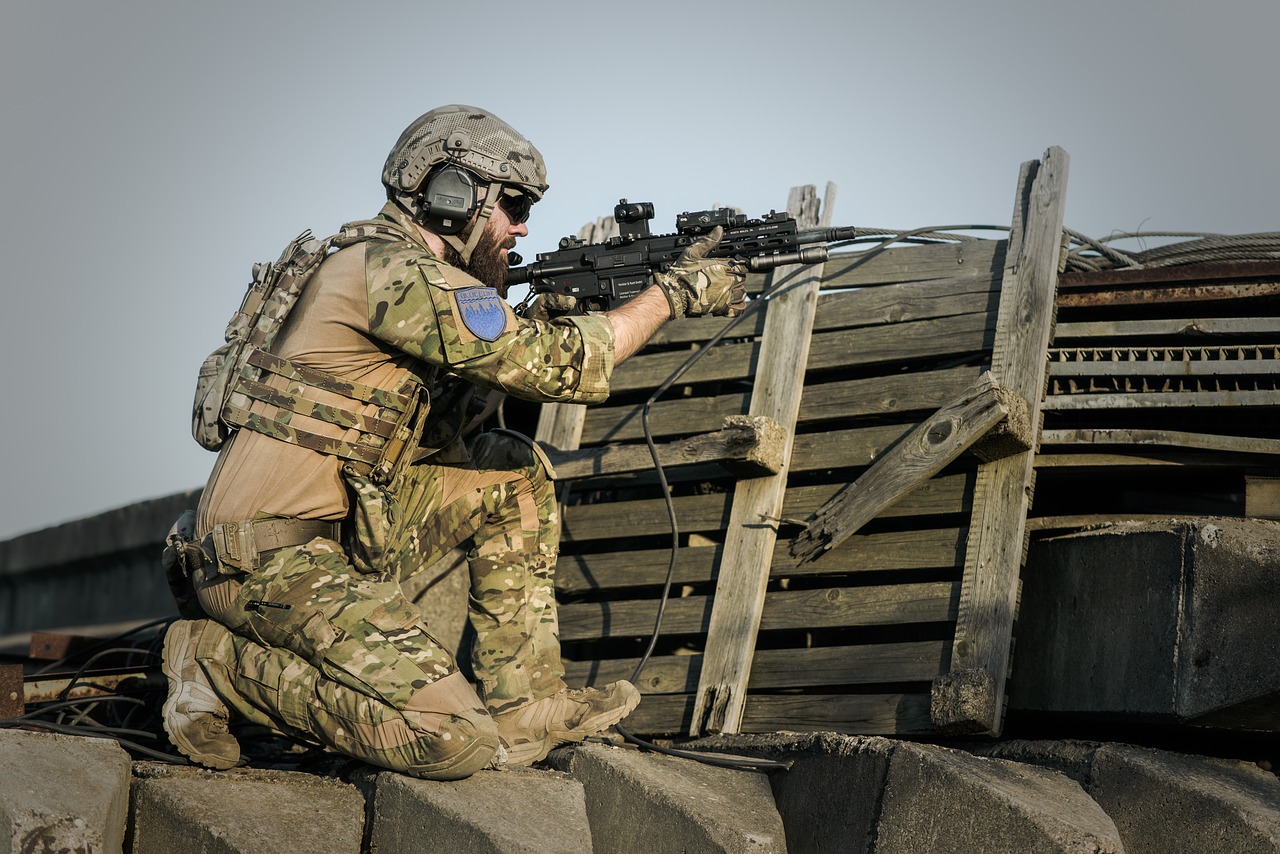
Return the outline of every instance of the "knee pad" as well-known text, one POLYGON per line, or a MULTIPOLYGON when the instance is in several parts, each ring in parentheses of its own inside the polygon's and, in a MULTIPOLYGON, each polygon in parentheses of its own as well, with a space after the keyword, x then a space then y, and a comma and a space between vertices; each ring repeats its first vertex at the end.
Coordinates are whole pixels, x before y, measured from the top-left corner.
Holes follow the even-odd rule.
POLYGON ((456 780, 471 776, 491 763, 501 746, 496 725, 487 713, 477 710, 468 710, 454 715, 440 724, 436 734, 422 736, 404 750, 409 763, 402 771, 412 776, 433 780, 456 780))

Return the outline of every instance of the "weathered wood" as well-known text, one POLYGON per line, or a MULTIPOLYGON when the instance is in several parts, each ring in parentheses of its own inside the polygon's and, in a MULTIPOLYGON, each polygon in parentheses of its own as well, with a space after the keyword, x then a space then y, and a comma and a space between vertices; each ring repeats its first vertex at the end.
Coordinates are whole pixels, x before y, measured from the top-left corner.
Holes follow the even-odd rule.
POLYGON ((1007 241, 976 239, 949 244, 894 247, 874 253, 833 254, 827 263, 824 278, 824 288, 849 287, 897 286, 905 283, 967 279, 973 281, 998 281, 1003 267, 1007 241))
POLYGON ((1266 341, 1274 341, 1276 336, 1280 334, 1280 317, 1258 318, 1210 318, 1075 322, 1058 324, 1053 337, 1055 344, 1074 339, 1118 339, 1162 336, 1209 335, 1236 338, 1247 335, 1264 337, 1266 341))
POLYGON ((1124 288, 1109 290, 1093 290, 1071 293, 1058 293, 1057 305, 1061 308, 1141 305, 1157 302, 1165 304, 1174 303, 1215 302, 1234 300, 1256 299, 1280 295, 1280 281, 1227 284, 1197 284, 1178 286, 1169 285, 1146 288, 1124 288))
POLYGON ((1280 477, 1245 476, 1245 516, 1253 518, 1280 520, 1280 477))
MULTIPOLYGON (((770 577, 800 577, 947 568, 957 565, 962 556, 965 530, 957 528, 924 529, 856 535, 825 555, 823 561, 799 566, 784 543, 775 544, 770 577)), ((556 570, 556 590, 563 596, 598 590, 617 590, 659 586, 665 581, 670 559, 669 548, 634 551, 562 555, 556 570)), ((723 551, 723 546, 696 546, 680 548, 673 574, 673 584, 705 584, 713 579, 723 551)))
MULTIPOLYGON (((809 392, 801 401, 798 422, 803 424, 868 415, 891 415, 910 412, 932 412, 955 397, 982 372, 978 365, 895 375, 891 389, 881 377, 831 382, 811 386, 809 392)), ((650 422, 655 438, 717 430, 727 414, 747 414, 748 394, 736 393, 715 396, 656 402, 651 408, 650 422)), ((592 407, 582 433, 582 442, 593 444, 614 441, 629 441, 643 438, 639 406, 592 407)))
MULTIPOLYGON (((780 468, 783 437, 781 427, 767 417, 733 416, 725 419, 723 430, 657 446, 658 462, 665 468, 720 462, 742 476, 757 476, 776 472, 780 468)), ((548 451, 547 455, 553 466, 553 478, 559 482, 603 475, 616 475, 653 469, 653 458, 647 445, 610 445, 574 451, 548 451)))
POLYGON ((1207 434, 1182 431, 1143 429, 1098 429, 1081 428, 1044 430, 1041 435, 1041 446, 1082 444, 1091 445, 1127 445, 1173 447, 1251 454, 1280 454, 1280 439, 1207 434))
MULTIPOLYGON (((935 733, 929 721, 929 696, 925 694, 805 694, 801 695, 754 695, 743 717, 742 728, 743 732, 804 731, 808 730, 887 735, 923 735, 935 733)), ((641 735, 677 735, 687 731, 693 719, 694 695, 657 695, 645 698, 627 720, 628 730, 641 735)))
MULTIPOLYGON (((863 328, 854 333, 844 330, 812 336, 805 370, 814 371, 880 365, 898 365, 922 360, 967 355, 990 349, 994 332, 991 316, 986 311, 943 318, 863 328)), ((743 380, 756 376, 761 343, 757 341, 716 346, 680 377, 682 384, 743 380)), ((611 386, 614 393, 651 389, 661 384, 688 359, 686 350, 634 356, 615 373, 611 386)))
POLYGON ((541 406, 534 439, 546 448, 566 451, 578 449, 580 443, 587 407, 579 404, 568 404, 546 403, 541 406))
POLYGON ((814 513, 804 530, 793 539, 790 552, 803 563, 814 559, 839 544, 919 485, 934 476, 1014 411, 1024 432, 1021 443, 1007 442, 1008 453, 1030 450, 1034 443, 1025 414, 1027 404, 1015 396, 1004 393, 990 373, 985 373, 956 399, 920 424, 852 484, 842 490, 814 513))
MULTIPOLYGON (((775 418, 786 430, 782 469, 775 475, 740 481, 737 485, 709 629, 704 664, 696 699, 690 735, 706 732, 738 732, 746 699, 746 689, 757 631, 765 608, 765 590, 776 537, 776 526, 767 520, 781 516, 790 455, 799 410, 823 265, 808 267, 781 267, 774 271, 770 279, 776 289, 770 295, 756 378, 751 397, 750 413, 775 418)), ((815 187, 793 189, 787 206, 804 228, 817 224, 818 204, 815 187)), ((829 183, 822 218, 829 225, 835 187, 829 183)))
MULTIPOLYGON (((567 543, 617 538, 622 535, 635 537, 669 534, 670 524, 666 503, 661 499, 644 499, 632 501, 573 505, 563 509, 562 540, 567 543)), ((936 477, 922 484, 909 495, 882 513, 883 518, 897 518, 965 513, 970 509, 968 491, 973 482, 972 474, 956 474, 943 477, 936 477)), ((721 532, 731 523, 731 506, 734 496, 725 492, 707 495, 679 496, 672 500, 683 532, 721 532)), ((762 512, 741 524, 775 529, 781 519, 805 519, 845 484, 819 484, 788 489, 780 513, 767 514, 762 512)))
MULTIPOLYGON (((942 672, 949 645, 942 640, 800 649, 765 649, 756 651, 748 685, 749 690, 769 690, 836 685, 856 685, 930 681, 942 672)), ((702 655, 663 655, 649 659, 638 687, 645 694, 690 693, 695 689, 701 669, 702 655)), ((630 677, 640 659, 616 659, 607 661, 565 662, 567 680, 571 685, 604 684, 630 677)))
MULTIPOLYGON (((868 626, 944 622, 955 619, 959 586, 951 582, 925 582, 877 586, 772 592, 763 597, 759 625, 761 631, 806 628, 868 626)), ((566 642, 612 638, 647 636, 652 631, 659 603, 657 599, 565 604, 559 608, 560 636, 566 642)), ((668 600, 663 619, 663 634, 699 634, 707 632, 712 620, 713 597, 690 596, 668 600)))
MULTIPOLYGON (((931 698, 932 722, 943 732, 999 734, 1002 726, 1004 689, 1008 671, 1021 568, 1025 560, 1026 522, 1034 480, 1034 454, 1030 450, 979 466, 950 672, 934 682, 931 698)), ((1040 404, 1046 381, 1046 355, 1053 330, 1055 289, 1061 255, 1068 158, 1064 150, 1049 148, 1043 160, 1025 163, 1020 176, 1002 286, 991 370, 1002 385, 1028 402, 1030 422, 1039 428, 1040 404)))

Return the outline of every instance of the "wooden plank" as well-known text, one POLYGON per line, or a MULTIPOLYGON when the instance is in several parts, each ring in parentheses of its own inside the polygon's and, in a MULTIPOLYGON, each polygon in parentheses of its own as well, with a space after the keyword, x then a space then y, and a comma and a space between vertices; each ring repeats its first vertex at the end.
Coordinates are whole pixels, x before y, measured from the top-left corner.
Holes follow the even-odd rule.
MULTIPOLYGON (((854 335, 844 330, 812 336, 805 370, 813 371, 884 365, 898 366, 906 363, 979 353, 990 349, 994 333, 993 321, 988 313, 982 312, 928 320, 864 328, 854 335)), ((761 342, 718 345, 681 376, 682 385, 750 379, 757 373, 761 342)), ((651 389, 660 385, 688 359, 688 351, 673 351, 634 356, 614 374, 610 389, 616 393, 651 389)))
POLYGON ((1001 388, 990 373, 985 373, 956 399, 920 424, 852 484, 839 492, 813 514, 805 528, 792 540, 791 553, 804 563, 837 546, 867 523, 925 481, 933 477, 1002 421, 1011 420, 1020 425, 1011 433, 1019 437, 1019 441, 1001 443, 1006 453, 1029 451, 1034 443, 1024 401, 1001 388))
MULTIPOLYGON (((744 715, 741 729, 745 732, 804 731, 828 731, 874 735, 927 735, 935 732, 929 721, 929 698, 927 694, 803 694, 799 695, 752 695, 744 715)), ((658 695, 645 698, 626 720, 629 731, 643 735, 676 735, 687 731, 693 719, 694 695, 658 695)))
POLYGON ((1002 273, 1007 241, 978 239, 947 244, 893 247, 874 253, 835 253, 827 262, 824 277, 824 288, 849 287, 865 288, 883 285, 896 286, 904 283, 945 281, 963 279, 979 282, 998 281, 1002 273))
MULTIPOLYGON (((923 582, 863 587, 839 587, 794 591, 774 591, 763 597, 759 630, 772 630, 867 626, 946 622, 955 619, 959 587, 953 582, 923 582)), ((561 641, 570 642, 607 638, 644 637, 652 632, 659 603, 656 599, 565 604, 558 608, 561 641)), ((713 596, 688 596, 668 600, 663 619, 663 634, 700 634, 707 632, 712 620, 713 596)))
MULTIPOLYGON (((760 521, 780 517, 783 507, 791 448, 798 416, 823 265, 777 268, 770 277, 771 287, 787 284, 770 294, 756 378, 751 397, 750 414, 772 417, 786 430, 782 468, 773 475, 738 482, 708 631, 707 648, 689 734, 739 731, 755 640, 765 607, 765 590, 776 537, 776 526, 760 521)), ((819 223, 816 187, 794 188, 786 209, 795 212, 801 227, 809 228, 819 223)), ((828 183, 822 219, 829 226, 835 188, 828 183)))
MULTIPOLYGON (((814 332, 826 332, 934 319, 974 313, 994 313, 994 302, 998 300, 999 276, 994 279, 950 279, 838 292, 823 292, 819 298, 819 309, 814 322, 814 332)), ((688 318, 665 326, 650 341, 648 348, 702 342, 710 339, 732 320, 714 317, 688 318)), ((759 336, 764 329, 764 316, 757 312, 739 322, 726 337, 730 340, 759 336)))
POLYGON ((1215 407, 1233 406, 1272 407, 1280 405, 1280 390, 1269 389, 1263 390, 1183 392, 1082 393, 1049 395, 1043 403, 1043 409, 1055 411, 1215 407))
MULTIPOLYGON (((931 715, 934 724, 943 732, 999 734, 1003 723, 1004 689, 1008 671, 1022 565, 1025 561, 1026 523, 1034 480, 1034 453, 1029 451, 982 464, 978 470, 950 672, 933 683, 931 715)), ((1002 385, 1028 402, 1030 423, 1040 427, 1040 404, 1046 384, 1046 356, 1053 329, 1056 280, 1061 256, 1068 159, 1066 152, 1056 147, 1048 149, 1043 160, 1025 163, 1020 175, 1003 280, 991 370, 1002 385)))
MULTIPOLYGON (((750 691, 788 688, 916 682, 929 682, 943 671, 943 666, 950 645, 943 641, 920 641, 903 643, 870 644, 800 649, 763 649, 756 652, 748 685, 750 691)), ((638 688, 645 694, 685 693, 695 690, 701 669, 702 655, 657 656, 648 661, 638 688)), ((630 677, 640 659, 616 659, 600 661, 565 662, 566 678, 570 685, 605 684, 630 677)))
MULTIPOLYGON (((915 530, 856 535, 828 553, 821 562, 799 566, 784 543, 776 544, 771 567, 771 578, 941 569, 956 566, 962 557, 966 530, 958 528, 927 528, 915 530)), ((562 597, 590 591, 653 587, 663 584, 668 570, 670 550, 657 548, 635 551, 561 555, 556 572, 556 589, 562 597)), ((723 546, 696 546, 680 548, 672 582, 680 585, 705 583, 713 580, 723 550, 723 546)))
MULTIPOLYGON (((720 462, 740 474, 755 476, 773 473, 780 469, 783 438, 781 427, 766 417, 732 416, 725 419, 725 426, 715 433, 703 434, 656 447, 658 459, 663 469, 720 462)), ((548 451, 547 455, 553 465, 553 479, 563 481, 604 475, 613 475, 651 470, 653 466, 653 457, 647 445, 612 445, 575 451, 548 451)))
MULTIPOLYGON (((567 506, 562 511, 562 543, 571 543, 670 534, 670 522, 666 504, 663 499, 655 498, 567 506)), ((882 518, 898 518, 964 513, 970 509, 967 492, 973 481, 972 475, 963 473, 934 478, 920 485, 911 494, 883 512, 882 518)), ((673 501, 682 532, 721 532, 731 523, 733 495, 726 493, 674 497, 673 501)), ((845 485, 841 483, 794 487, 786 492, 782 510, 768 515, 762 513, 742 523, 773 528, 781 518, 800 520, 808 517, 845 485)))
POLYGON ((1044 430, 1041 435, 1041 446, 1082 444, 1089 445, 1130 445, 1170 447, 1252 454, 1280 454, 1280 439, 1194 433, 1185 431, 1130 429, 1099 429, 1080 428, 1044 430))
POLYGON ((587 409, 586 405, 574 404, 545 403, 541 406, 534 439, 547 449, 567 451, 578 449, 580 442, 587 409))
POLYGON ((1261 318, 1209 318, 1077 322, 1058 324, 1054 336, 1055 344, 1072 339, 1111 339, 1184 336, 1198 336, 1191 340, 1205 344, 1199 336, 1209 335, 1236 338, 1247 335, 1260 337, 1271 343, 1280 332, 1280 318, 1265 317, 1261 318))
POLYGON ((1280 520, 1280 477, 1268 476, 1245 476, 1245 517, 1280 520))
MULTIPOLYGON (((895 374, 891 388, 882 377, 840 381, 811 385, 800 405, 798 423, 808 425, 817 422, 872 415, 879 416, 913 412, 930 413, 951 400, 980 375, 982 367, 975 365, 928 371, 895 374)), ((727 415, 746 414, 749 396, 744 393, 656 402, 651 408, 650 422, 655 438, 716 430, 727 415)), ((592 407, 582 431, 582 443, 589 444, 639 440, 643 438, 639 406, 592 407)))

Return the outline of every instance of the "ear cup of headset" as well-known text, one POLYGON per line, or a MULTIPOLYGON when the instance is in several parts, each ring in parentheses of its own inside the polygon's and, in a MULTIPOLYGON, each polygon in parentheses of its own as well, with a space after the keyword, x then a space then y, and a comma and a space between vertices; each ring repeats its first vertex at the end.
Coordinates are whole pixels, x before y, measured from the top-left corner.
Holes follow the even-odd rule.
POLYGON ((425 226, 438 234, 450 235, 457 234, 466 228, 478 206, 476 179, 469 171, 455 166, 445 166, 435 171, 428 179, 421 195, 420 206, 425 226))

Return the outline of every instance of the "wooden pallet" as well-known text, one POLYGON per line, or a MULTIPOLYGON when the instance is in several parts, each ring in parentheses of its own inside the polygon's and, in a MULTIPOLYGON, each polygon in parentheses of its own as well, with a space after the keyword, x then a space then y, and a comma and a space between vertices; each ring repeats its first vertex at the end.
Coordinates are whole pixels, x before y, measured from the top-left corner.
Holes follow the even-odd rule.
MULTIPOLYGON (((1055 299, 1066 155, 1055 148, 1019 175, 1011 240, 976 240, 834 255, 807 289, 815 299, 795 414, 772 410, 791 444, 767 466, 743 469, 745 451, 712 439, 731 416, 761 415, 760 400, 777 398, 772 375, 787 363, 771 350, 768 312, 741 321, 649 409, 653 438, 679 466, 668 470, 680 542, 659 639, 638 683, 646 698, 629 720, 632 731, 651 735, 811 729, 876 734, 994 733, 1000 730, 1027 533, 1096 522, 1143 477, 1160 493, 1169 477, 1250 479, 1254 504, 1274 513, 1274 462, 1280 436, 1179 429, 1176 419, 1153 428, 1130 416, 1139 409, 1184 414, 1212 399, 1177 397, 1229 393, 1249 411, 1272 406, 1275 351, 1259 346, 1278 326, 1274 314, 1247 320, 1220 307, 1189 324, 1175 312, 1142 313, 1156 298, 1055 299), (964 453, 985 429, 974 429, 942 459, 928 458, 965 419, 941 417, 986 377, 1024 402, 1032 439, 996 455, 964 453), (896 453, 891 488, 868 489, 875 511, 815 560, 800 560, 793 546, 819 509, 831 507, 896 453), (1190 362, 1174 387, 1159 378, 1190 362), (704 456, 686 449, 698 441, 718 449, 704 456), (1083 404, 1083 391, 1117 405, 1083 404), (1040 453, 1031 452, 1043 414, 1040 453)), ((653 633, 671 553, 671 521, 655 477, 643 464, 641 411, 647 395, 728 322, 708 318, 672 323, 615 374, 612 399, 599 407, 544 406, 537 438, 556 450, 582 449, 565 493, 562 554, 557 579, 562 637, 570 682, 589 685, 631 676, 653 633), (625 467, 601 462, 628 457, 625 467)), ((1122 507, 1129 518, 1163 511, 1161 503, 1141 494, 1122 507)), ((1161 283, 1148 274, 1141 287, 1158 292, 1161 283)))

